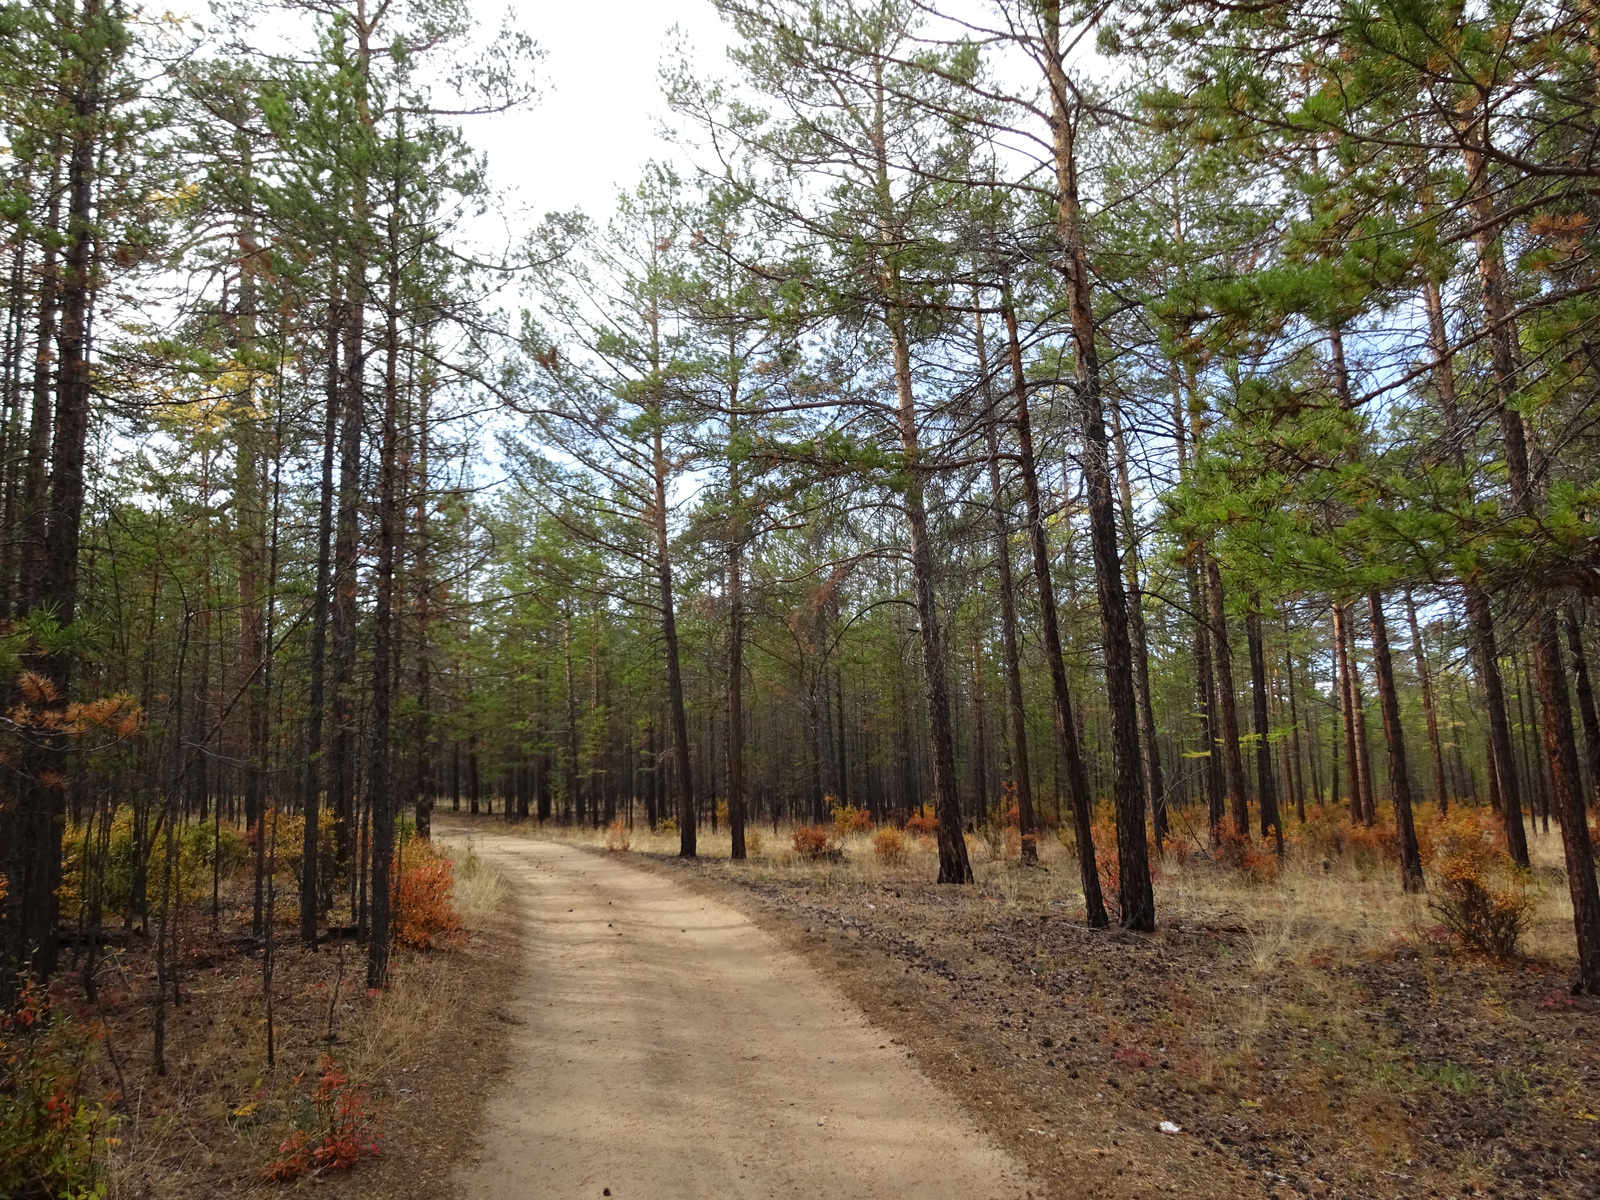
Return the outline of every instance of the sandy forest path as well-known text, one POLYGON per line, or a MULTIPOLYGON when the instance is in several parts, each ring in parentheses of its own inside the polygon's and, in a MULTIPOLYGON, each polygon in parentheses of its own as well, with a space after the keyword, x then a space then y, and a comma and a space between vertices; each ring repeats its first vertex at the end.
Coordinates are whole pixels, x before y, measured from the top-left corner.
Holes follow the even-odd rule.
POLYGON ((745 916, 651 871, 572 846, 502 835, 476 836, 464 825, 438 822, 438 834, 457 845, 471 837, 474 850, 502 872, 525 916, 523 983, 509 1012, 497 1013, 508 1037, 509 1071, 488 1104, 481 1156, 457 1174, 471 1200, 743 1198, 1018 1200, 1043 1193, 1016 1161, 999 1148, 828 980, 745 916))

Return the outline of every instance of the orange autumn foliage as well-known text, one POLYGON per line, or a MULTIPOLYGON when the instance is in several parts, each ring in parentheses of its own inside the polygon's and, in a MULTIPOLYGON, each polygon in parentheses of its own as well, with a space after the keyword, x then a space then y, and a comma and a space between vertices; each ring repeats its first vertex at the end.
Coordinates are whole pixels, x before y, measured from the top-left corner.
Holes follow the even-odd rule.
POLYGON ((344 1072, 338 1070, 331 1056, 324 1055, 319 1068, 321 1076, 309 1100, 311 1127, 298 1127, 279 1145, 277 1157, 265 1168, 264 1175, 273 1181, 287 1182, 308 1174, 316 1175, 333 1170, 347 1170, 363 1157, 381 1154, 378 1143, 383 1135, 374 1129, 375 1119, 366 1109, 366 1085, 352 1086, 344 1072))
POLYGON ((425 841, 413 838, 395 860, 399 881, 396 898, 396 931, 399 944, 415 949, 431 949, 439 936, 449 937, 460 932, 462 926, 453 904, 453 864, 451 859, 425 841))

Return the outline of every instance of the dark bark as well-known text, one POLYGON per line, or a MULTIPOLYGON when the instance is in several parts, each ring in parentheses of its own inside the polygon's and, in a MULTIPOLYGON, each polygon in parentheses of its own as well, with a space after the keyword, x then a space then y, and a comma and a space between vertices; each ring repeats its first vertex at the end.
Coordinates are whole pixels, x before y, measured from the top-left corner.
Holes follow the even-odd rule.
MULTIPOLYGON (((1600 900, 1579 775, 1575 737, 1553 609, 1547 595, 1536 594, 1531 624, 1533 661, 1541 712, 1541 729, 1551 777, 1551 801, 1560 822, 1578 952, 1578 985, 1590 993, 1600 992, 1600 900)), ((1488 174, 1487 120, 1468 125, 1465 163, 1472 182, 1470 208, 1476 221, 1475 243, 1502 441, 1513 504, 1522 515, 1535 517, 1540 497, 1530 466, 1525 417, 1516 406, 1519 370, 1516 335, 1493 189, 1488 174)))
MULTIPOLYGON (((1497 640, 1490 601, 1477 580, 1470 577, 1462 581, 1471 648, 1482 687, 1489 730, 1487 753, 1491 805, 1501 814, 1510 856, 1519 866, 1529 867, 1529 859, 1521 810, 1521 797, 1514 767, 1508 710, 1499 666, 1497 640)), ((1445 419, 1445 453, 1463 473, 1465 469, 1464 441, 1466 434, 1460 420, 1450 346, 1439 285, 1431 280, 1423 288, 1429 325, 1430 346, 1434 355, 1433 375, 1445 419)))
POLYGON ((1026 520, 1032 553, 1035 582, 1039 595, 1041 633, 1052 682, 1052 712, 1061 758, 1065 765, 1068 796, 1072 814, 1088 924, 1093 929, 1110 925, 1101 889, 1094 845, 1089 791, 1062 651, 1055 595, 1043 523, 1025 376, 1015 314, 1008 302, 1005 311, 1018 438, 1018 469, 1023 487, 1026 520))
POLYGON ((1219 566, 1213 554, 1206 553, 1204 563, 1212 636, 1215 645, 1216 699, 1220 713, 1224 772, 1234 830, 1240 836, 1248 839, 1250 832, 1248 787, 1244 770, 1236 703, 1236 690, 1232 668, 1232 652, 1228 638, 1225 599, 1219 566))
POLYGON ((1270 830, 1274 834, 1277 853, 1281 856, 1284 850, 1284 838, 1269 737, 1270 732, 1266 664, 1258 597, 1251 596, 1246 621, 1248 647, 1251 664, 1254 733, 1256 738, 1257 787, 1260 801, 1260 833, 1264 839, 1270 830))
MULTIPOLYGON (((1339 708, 1343 735, 1345 775, 1350 794, 1351 821, 1356 824, 1364 819, 1364 812, 1355 728, 1354 707, 1350 676, 1350 660, 1344 610, 1342 605, 1335 602, 1332 606, 1334 630, 1334 652, 1339 708)), ((1334 786, 1337 793, 1337 772, 1334 786)))
POLYGON ((309 669, 306 762, 302 785, 302 808, 305 824, 302 852, 300 936, 307 947, 316 948, 319 907, 318 874, 320 803, 322 784, 323 731, 326 705, 325 688, 327 639, 332 585, 333 468, 340 408, 339 367, 339 333, 343 320, 336 299, 329 307, 327 392, 325 406, 317 530, 318 546, 309 669))
POLYGON ((929 538, 923 492, 921 456, 911 378, 909 346, 903 326, 903 315, 891 306, 888 321, 896 382, 898 430, 907 470, 904 501, 909 537, 915 607, 918 617, 924 691, 928 710, 930 741, 929 747, 940 863, 939 883, 969 884, 974 880, 963 833, 954 757, 954 743, 942 633, 937 608, 933 554, 929 538))
POLYGON ((1433 774, 1435 799, 1441 815, 1448 810, 1449 798, 1430 671, 1417 620, 1414 602, 1409 587, 1405 593, 1406 611, 1414 658, 1424 710, 1433 774))
POLYGON ((980 376, 985 381, 981 395, 985 407, 984 430, 987 453, 1002 629, 1002 650, 1006 675, 1007 698, 1012 737, 1013 771, 1018 807, 1022 862, 1037 863, 1037 837, 1021 672, 1009 527, 999 459, 998 416, 988 378, 987 348, 980 315, 976 316, 976 343, 980 376))
POLYGON ((1408 892, 1418 892, 1424 888, 1423 869, 1414 824, 1412 799, 1405 743, 1385 617, 1380 594, 1374 590, 1367 595, 1373 646, 1373 667, 1378 690, 1387 750, 1391 797, 1394 810, 1403 889, 1408 892))
POLYGON ((1112 430, 1122 519, 1128 548, 1124 558, 1126 576, 1133 673, 1138 704, 1138 725, 1147 805, 1152 813, 1153 834, 1159 851, 1168 836, 1167 800, 1150 687, 1148 638, 1139 573, 1138 534, 1135 518, 1128 458, 1119 405, 1111 405, 1112 430))
POLYGON ((1578 618, 1576 602, 1570 602, 1564 606, 1564 616, 1569 652, 1572 656, 1574 681, 1584 738, 1586 764, 1589 780, 1588 802, 1591 806, 1600 803, 1600 725, 1582 635, 1582 626, 1578 618))
POLYGON ((692 762, 687 726, 676 619, 667 517, 667 466, 658 414, 654 437, 654 488, 652 513, 658 597, 667 678, 669 715, 672 724, 679 807, 680 857, 693 858, 697 852, 697 813, 692 762))
POLYGON ((1057 187, 1056 222, 1064 251, 1076 375, 1076 398, 1081 435, 1080 453, 1088 508, 1090 542, 1102 631, 1102 649, 1110 725, 1119 864, 1120 921, 1125 928, 1151 931, 1155 924, 1153 889, 1149 867, 1136 699, 1127 601, 1120 558, 1093 306, 1093 283, 1082 234, 1075 152, 1076 115, 1071 110, 1060 41, 1059 0, 1048 0, 1044 9, 1045 51, 1052 105, 1053 144, 1057 187))
POLYGON ((744 716, 742 692, 744 621, 742 545, 742 530, 738 524, 739 487, 738 464, 733 462, 730 466, 730 502, 734 527, 730 534, 727 550, 730 613, 727 694, 728 715, 726 754, 731 852, 731 858, 737 861, 746 859, 744 753, 744 716))
POLYGON ((50 514, 48 488, 53 411, 53 368, 58 358, 55 344, 59 317, 60 268, 57 241, 61 221, 60 184, 61 156, 58 152, 50 175, 48 208, 42 237, 43 247, 36 304, 38 314, 32 380, 31 410, 22 491, 22 549, 16 615, 25 616, 47 599, 47 534, 50 514))
POLYGON ((371 893, 371 934, 368 950, 367 987, 384 987, 388 981, 395 851, 395 798, 391 780, 391 750, 394 666, 396 655, 394 584, 400 537, 397 454, 398 449, 400 256, 400 198, 398 181, 389 208, 387 258, 388 289, 385 307, 385 348, 383 405, 380 434, 377 510, 377 556, 373 622, 372 717, 368 787, 372 816, 371 893))
POLYGON ((1535 612, 1532 633, 1532 649, 1542 717, 1541 725, 1545 751, 1550 765, 1552 798, 1562 837, 1570 898, 1573 905, 1578 959, 1578 986, 1590 994, 1600 994, 1600 895, 1581 784, 1575 735, 1554 617, 1548 606, 1535 612))
MULTIPOLYGON (((81 527, 86 488, 85 468, 92 393, 88 323, 96 293, 94 206, 95 168, 105 66, 101 51, 89 45, 72 97, 72 125, 67 171, 66 245, 62 260, 47 516, 43 532, 42 563, 32 569, 40 584, 37 600, 51 602, 56 620, 65 627, 77 619, 81 527)), ((5 943, 0 961, 0 1000, 8 998, 17 971, 28 969, 43 979, 57 968, 57 927, 66 817, 64 781, 68 768, 60 738, 48 737, 22 752, 16 809, 5 829, 9 890, 0 917, 5 943)), ((44 710, 64 710, 70 695, 72 663, 68 652, 28 656, 29 668, 49 680, 54 694, 39 703, 44 710)), ((78 20, 87 44, 97 40, 103 8, 99 0, 86 0, 78 20)))

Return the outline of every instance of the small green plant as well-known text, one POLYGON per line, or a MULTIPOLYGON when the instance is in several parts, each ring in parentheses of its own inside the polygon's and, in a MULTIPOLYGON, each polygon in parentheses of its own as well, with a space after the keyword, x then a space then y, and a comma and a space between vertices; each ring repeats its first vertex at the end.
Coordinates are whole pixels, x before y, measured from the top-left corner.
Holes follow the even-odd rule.
POLYGON ((658 834, 675 834, 679 831, 678 824, 675 816, 666 816, 661 818, 656 822, 655 831, 658 834))

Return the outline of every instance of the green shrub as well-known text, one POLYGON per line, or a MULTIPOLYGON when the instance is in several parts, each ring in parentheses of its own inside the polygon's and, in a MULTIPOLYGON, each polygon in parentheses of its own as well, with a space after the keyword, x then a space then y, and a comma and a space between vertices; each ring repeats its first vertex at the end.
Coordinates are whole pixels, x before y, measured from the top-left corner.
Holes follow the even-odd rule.
MULTIPOLYGON (((97 824, 68 828, 64 852, 63 879, 60 894, 63 915, 75 920, 89 899, 88 885, 98 876, 104 915, 136 913, 135 893, 138 861, 142 854, 145 862, 144 884, 147 902, 158 902, 169 851, 165 829, 155 831, 153 819, 142 835, 151 842, 137 846, 132 808, 123 805, 115 811, 103 855, 94 845, 99 832, 97 824), (90 879, 84 879, 86 836, 89 844, 90 879)), ((206 821, 179 827, 175 840, 177 851, 175 880, 181 902, 192 902, 210 892, 214 860, 225 880, 249 863, 252 843, 231 827, 206 821)))

